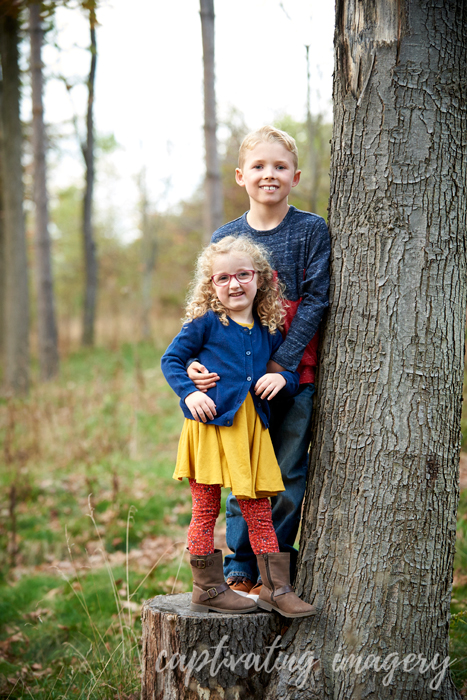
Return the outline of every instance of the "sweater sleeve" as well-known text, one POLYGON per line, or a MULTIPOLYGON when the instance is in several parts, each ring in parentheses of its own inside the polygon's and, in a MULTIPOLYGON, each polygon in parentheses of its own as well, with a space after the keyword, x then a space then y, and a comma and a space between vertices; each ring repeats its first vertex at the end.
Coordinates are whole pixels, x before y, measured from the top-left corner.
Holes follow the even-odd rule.
POLYGON ((296 370, 302 358, 304 350, 315 334, 328 304, 330 243, 329 233, 324 219, 318 217, 310 242, 311 242, 302 288, 301 300, 284 341, 278 350, 274 354, 272 359, 282 366, 289 370, 296 370))
MULTIPOLYGON (((286 371, 278 372, 286 379, 286 384, 278 394, 283 396, 292 397, 297 393, 299 387, 300 377, 299 373, 295 371, 286 371)), ((272 340, 272 354, 277 353, 277 349, 283 344, 282 334, 276 330, 272 340)))
POLYGON ((161 369, 168 383, 177 395, 183 400, 191 393, 197 391, 196 387, 192 381, 187 375, 186 364, 190 358, 195 357, 204 345, 209 325, 208 317, 206 315, 185 324, 169 346, 161 359, 161 369))

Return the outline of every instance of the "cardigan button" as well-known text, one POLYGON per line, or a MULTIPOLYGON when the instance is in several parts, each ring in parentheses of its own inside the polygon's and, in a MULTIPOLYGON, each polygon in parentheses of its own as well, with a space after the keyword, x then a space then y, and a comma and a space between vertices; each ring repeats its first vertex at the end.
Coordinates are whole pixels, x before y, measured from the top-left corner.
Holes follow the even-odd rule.
POLYGON ((246 351, 246 355, 248 356, 251 355, 251 351, 246 351))
POLYGON ((251 376, 248 376, 247 379, 247 381, 251 381, 251 376))

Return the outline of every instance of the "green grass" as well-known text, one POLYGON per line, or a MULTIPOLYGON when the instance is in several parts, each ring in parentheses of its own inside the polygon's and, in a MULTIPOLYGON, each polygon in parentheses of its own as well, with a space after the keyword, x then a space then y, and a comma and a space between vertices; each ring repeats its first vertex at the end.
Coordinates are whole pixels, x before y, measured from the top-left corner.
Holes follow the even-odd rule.
POLYGON ((141 601, 160 593, 189 590, 192 578, 183 554, 191 503, 189 489, 171 478, 182 417, 177 401, 159 371, 160 354, 151 344, 124 345, 116 355, 102 349, 79 351, 62 362, 60 378, 46 385, 34 385, 29 398, 0 404, 0 442, 7 467, 0 472, 0 695, 8 697, 81 698, 139 698, 141 601), (128 546, 128 581, 126 569, 128 546), (12 530, 16 541, 13 549, 12 530))

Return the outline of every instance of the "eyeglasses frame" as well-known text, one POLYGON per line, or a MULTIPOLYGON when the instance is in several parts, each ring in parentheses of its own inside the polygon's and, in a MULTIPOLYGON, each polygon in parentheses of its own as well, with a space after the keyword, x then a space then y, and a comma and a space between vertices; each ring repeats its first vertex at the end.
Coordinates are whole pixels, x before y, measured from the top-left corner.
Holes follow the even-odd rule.
POLYGON ((249 269, 245 269, 241 271, 245 273, 245 271, 253 273, 252 279, 247 282, 241 281, 237 277, 237 273, 233 274, 225 273, 217 273, 210 278, 213 284, 220 287, 224 287, 229 286, 231 281, 232 277, 234 277, 240 285, 245 285, 251 283, 253 280, 257 271, 249 269), (214 281, 214 277, 218 275, 218 274, 222 274, 229 275, 229 279, 227 283, 222 285, 218 284, 214 281))

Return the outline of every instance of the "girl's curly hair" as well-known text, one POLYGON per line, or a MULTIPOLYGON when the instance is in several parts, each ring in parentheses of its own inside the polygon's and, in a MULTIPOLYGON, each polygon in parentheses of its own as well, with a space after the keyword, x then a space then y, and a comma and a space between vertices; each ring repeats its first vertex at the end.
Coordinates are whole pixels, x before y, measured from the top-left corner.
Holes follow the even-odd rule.
POLYGON ((265 248, 255 243, 246 236, 228 236, 208 246, 198 257, 195 274, 187 300, 186 315, 182 322, 189 322, 196 318, 203 316, 210 309, 216 313, 224 326, 229 324, 227 311, 218 299, 211 280, 213 261, 215 257, 222 254, 239 253, 244 254, 251 258, 253 266, 257 273, 257 280, 258 288, 253 306, 262 324, 272 333, 283 326, 285 300, 283 294, 283 286, 276 277, 268 259, 268 254, 265 248))

